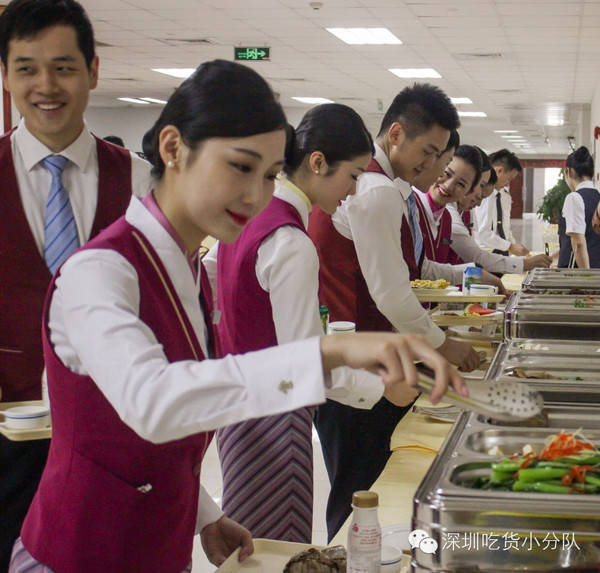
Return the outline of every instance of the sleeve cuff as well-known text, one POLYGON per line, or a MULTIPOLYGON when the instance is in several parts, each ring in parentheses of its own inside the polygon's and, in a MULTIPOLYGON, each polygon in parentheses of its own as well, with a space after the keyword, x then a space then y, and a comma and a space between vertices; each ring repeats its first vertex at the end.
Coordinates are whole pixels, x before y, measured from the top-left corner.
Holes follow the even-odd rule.
POLYGON ((425 340, 432 348, 436 349, 440 347, 445 341, 446 337, 443 331, 438 327, 432 323, 432 328, 424 336, 425 340))
POLYGON ((326 392, 328 398, 342 404, 356 408, 365 409, 371 409, 382 397, 384 390, 384 385, 379 376, 363 370, 357 370, 344 367, 340 367, 333 370, 331 374, 331 385, 326 392))

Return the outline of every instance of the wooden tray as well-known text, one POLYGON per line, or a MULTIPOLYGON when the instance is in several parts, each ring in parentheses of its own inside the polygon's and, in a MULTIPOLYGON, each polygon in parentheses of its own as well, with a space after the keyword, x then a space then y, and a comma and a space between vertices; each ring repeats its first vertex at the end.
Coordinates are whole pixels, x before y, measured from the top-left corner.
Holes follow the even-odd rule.
MULTIPOLYGON (((239 548, 217 569, 217 573, 236 573, 240 572, 253 573, 282 573, 286 564, 292 556, 311 547, 321 549, 322 547, 316 545, 279 541, 258 538, 253 540, 255 552, 241 564, 238 560, 239 548)), ((410 556, 404 556, 402 572, 408 572, 408 566, 410 562, 410 556)))
POLYGON ((456 291, 444 292, 443 289, 438 290, 434 289, 417 289, 413 288, 412 291, 420 302, 444 302, 462 304, 477 303, 481 303, 485 302, 490 303, 500 303, 505 299, 505 295, 466 295, 456 291))
MULTIPOLYGON (((16 429, 7 427, 4 422, 0 422, 0 433, 10 440, 13 441, 25 441, 42 439, 46 439, 51 437, 52 430, 50 425, 44 428, 30 429, 16 429)), ((0 411, 10 408, 20 406, 26 406, 31 405, 40 406, 44 405, 42 400, 35 400, 33 401, 11 402, 0 402, 0 411)))
POLYGON ((443 313, 454 312, 447 310, 436 310, 430 315, 434 323, 440 326, 445 326, 468 325, 474 326, 493 323, 503 320, 504 314, 502 311, 498 311, 494 314, 481 316, 468 316, 445 314, 443 313))

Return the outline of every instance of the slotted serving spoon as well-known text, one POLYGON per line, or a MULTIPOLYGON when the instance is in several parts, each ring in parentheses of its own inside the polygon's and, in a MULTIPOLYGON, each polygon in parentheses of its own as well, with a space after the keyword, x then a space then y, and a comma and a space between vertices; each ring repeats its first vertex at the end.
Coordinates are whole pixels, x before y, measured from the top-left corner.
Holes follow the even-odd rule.
MULTIPOLYGON (((446 392, 442 400, 464 409, 473 411, 495 420, 506 422, 523 422, 541 414, 544 404, 542 396, 539 392, 531 390, 526 383, 501 380, 485 382, 470 379, 465 381, 469 392, 469 397, 462 397, 450 387, 446 392)), ((422 364, 417 365, 419 377, 417 385, 420 390, 430 393, 435 384, 433 372, 422 364)))

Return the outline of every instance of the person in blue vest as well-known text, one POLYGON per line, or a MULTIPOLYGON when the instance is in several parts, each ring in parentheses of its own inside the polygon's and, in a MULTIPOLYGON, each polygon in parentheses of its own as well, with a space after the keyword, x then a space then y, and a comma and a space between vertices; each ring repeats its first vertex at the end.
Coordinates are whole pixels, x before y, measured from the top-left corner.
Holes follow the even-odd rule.
POLYGON ((594 168, 594 160, 585 146, 581 146, 566 158, 565 179, 571 191, 566 197, 559 222, 559 238, 560 248, 558 266, 563 268, 575 266, 579 268, 600 268, 600 236, 593 232, 592 225, 592 218, 600 200, 600 194, 593 184, 594 168))

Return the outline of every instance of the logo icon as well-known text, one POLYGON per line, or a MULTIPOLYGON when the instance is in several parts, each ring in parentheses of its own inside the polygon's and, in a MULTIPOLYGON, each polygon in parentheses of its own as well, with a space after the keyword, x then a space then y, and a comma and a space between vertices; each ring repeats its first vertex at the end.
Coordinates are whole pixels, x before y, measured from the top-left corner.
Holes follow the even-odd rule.
POLYGON ((436 552, 438 548, 438 543, 434 539, 429 536, 427 532, 421 529, 414 529, 408 536, 408 540, 411 548, 415 549, 419 549, 425 553, 432 554, 436 552))

